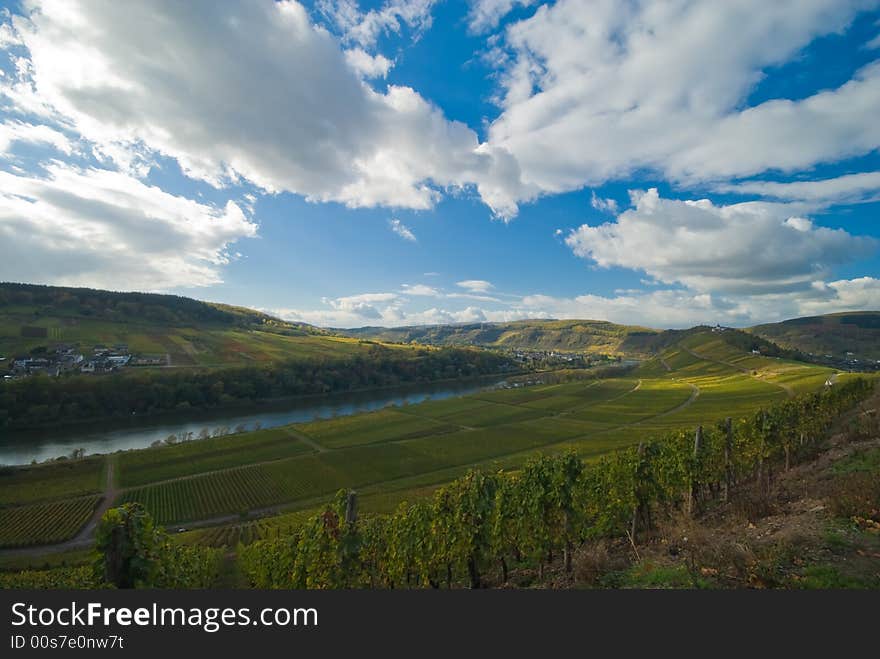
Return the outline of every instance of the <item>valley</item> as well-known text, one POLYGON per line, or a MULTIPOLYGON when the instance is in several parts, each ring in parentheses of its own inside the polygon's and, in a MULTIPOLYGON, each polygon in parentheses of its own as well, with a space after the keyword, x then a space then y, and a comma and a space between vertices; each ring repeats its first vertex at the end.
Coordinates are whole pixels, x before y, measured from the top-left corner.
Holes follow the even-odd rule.
POLYGON ((44 545, 73 538, 90 517, 89 507, 112 492, 116 502, 141 502, 159 523, 176 528, 198 528, 176 535, 180 542, 236 544, 240 538, 253 540, 295 523, 342 487, 359 489, 365 514, 390 511, 402 501, 420 498, 475 466, 516 471, 531 455, 571 450, 589 460, 677 429, 712 424, 726 417, 738 418, 786 398, 822 388, 827 381, 843 382, 855 376, 807 364, 754 355, 735 350, 714 332, 693 333, 623 376, 481 391, 462 396, 251 432, 22 469, 6 469, 0 477, 0 505, 4 505, 4 524, 15 528, 0 531, 0 540, 7 548, 44 545), (68 537, 48 537, 22 520, 50 515, 62 522, 68 537), (58 507, 58 502, 81 500, 86 503, 58 507), (113 468, 113 485, 103 476, 113 468))

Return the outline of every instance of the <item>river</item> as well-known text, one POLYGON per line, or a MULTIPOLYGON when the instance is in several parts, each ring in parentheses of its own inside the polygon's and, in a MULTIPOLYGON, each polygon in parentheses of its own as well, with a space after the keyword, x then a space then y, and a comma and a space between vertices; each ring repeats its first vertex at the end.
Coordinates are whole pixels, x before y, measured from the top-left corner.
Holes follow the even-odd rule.
POLYGON ((72 428, 9 433, 0 439, 0 465, 18 465, 39 462, 70 454, 74 449, 83 448, 86 455, 110 453, 121 450, 146 448, 158 440, 164 440, 173 434, 183 438, 190 432, 195 439, 206 428, 210 433, 219 428, 235 429, 241 426, 251 431, 258 423, 263 429, 319 419, 350 415, 391 406, 399 406, 469 394, 497 385, 500 381, 498 377, 487 380, 453 383, 449 382, 354 393, 344 393, 306 398, 244 411, 200 413, 149 420, 141 419, 121 426, 118 422, 113 426, 98 422, 88 425, 78 425, 72 428))

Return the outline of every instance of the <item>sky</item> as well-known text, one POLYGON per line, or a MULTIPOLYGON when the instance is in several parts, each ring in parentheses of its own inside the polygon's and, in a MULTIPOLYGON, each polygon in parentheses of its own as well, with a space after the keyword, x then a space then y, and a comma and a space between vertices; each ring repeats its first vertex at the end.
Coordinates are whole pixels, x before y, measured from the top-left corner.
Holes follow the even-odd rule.
POLYGON ((800 316, 880 307, 880 0, 394 0, 232 1, 0 0, 0 281, 166 292, 261 309, 290 320, 331 327, 504 321, 528 318, 582 318, 658 327, 684 327, 704 323, 745 326, 800 316))

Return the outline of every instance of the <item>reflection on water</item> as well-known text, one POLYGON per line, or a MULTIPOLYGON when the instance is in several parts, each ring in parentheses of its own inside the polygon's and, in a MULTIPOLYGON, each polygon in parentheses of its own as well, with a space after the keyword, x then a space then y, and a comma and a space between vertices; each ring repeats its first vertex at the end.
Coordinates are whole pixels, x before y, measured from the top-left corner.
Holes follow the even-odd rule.
POLYGON ((258 424, 264 429, 288 424, 347 415, 379 409, 387 406, 413 404, 429 399, 441 399, 468 394, 492 386, 497 380, 490 384, 486 382, 450 383, 350 394, 338 394, 289 402, 282 407, 266 408, 256 412, 206 415, 193 413, 192 418, 157 422, 121 428, 97 430, 92 426, 77 426, 75 430, 60 430, 16 433, 0 439, 0 464, 15 465, 42 461, 70 454, 74 449, 83 448, 86 455, 149 447, 155 441, 164 440, 172 434, 183 438, 190 432, 195 439, 205 429, 211 432, 218 428, 227 428, 231 431, 242 425, 250 431, 258 424))

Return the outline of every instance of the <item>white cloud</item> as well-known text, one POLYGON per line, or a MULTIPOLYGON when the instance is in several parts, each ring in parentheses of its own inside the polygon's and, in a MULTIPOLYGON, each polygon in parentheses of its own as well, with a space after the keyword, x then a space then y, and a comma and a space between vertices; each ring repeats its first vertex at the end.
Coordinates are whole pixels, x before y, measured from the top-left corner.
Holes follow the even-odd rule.
POLYGON ((868 153, 880 146, 880 124, 875 117, 880 101, 880 64, 867 65, 843 85, 796 100, 774 99, 749 108, 747 98, 769 69, 790 60, 818 36, 843 32, 860 10, 878 5, 874 0, 757 0, 676 2, 597 0, 563 0, 539 8, 532 17, 507 26, 503 43, 501 116, 490 125, 488 144, 508 150, 519 167, 518 190, 509 192, 510 204, 543 193, 560 192, 622 178, 644 169, 685 184, 754 175, 767 170, 797 171, 816 164, 868 153))
POLYGON ((528 7, 535 4, 538 0, 471 0, 471 6, 468 17, 470 31, 477 33, 486 32, 497 27, 501 19, 513 10, 516 6, 528 7))
POLYGON ((410 310, 399 304, 382 307, 335 309, 337 308, 311 310, 282 308, 271 311, 283 319, 305 322, 324 327, 359 327, 369 325, 389 327, 412 325, 427 325, 484 322, 504 322, 531 317, 544 317, 540 311, 505 310, 489 310, 474 306, 469 306, 462 309, 448 309, 436 307, 420 310, 410 310))
POLYGON ((475 293, 487 293, 494 287, 490 282, 483 280, 465 280, 463 281, 459 281, 456 285, 469 291, 475 293))
POLYGON ((683 328, 701 324, 720 323, 735 326, 745 326, 803 316, 845 311, 874 310, 880 308, 880 280, 868 277, 828 282, 816 281, 805 291, 776 293, 756 296, 718 295, 679 289, 666 289, 648 292, 631 291, 611 297, 590 294, 569 298, 560 298, 543 295, 528 296, 522 300, 522 309, 540 312, 548 317, 609 320, 613 322, 660 328, 683 328))
POLYGON ((389 226, 393 232, 405 240, 413 242, 417 242, 417 239, 414 233, 404 224, 399 219, 393 218, 389 220, 389 226))
POLYGON ((176 287, 206 286, 220 283, 222 266, 230 262, 229 246, 240 238, 255 236, 257 228, 233 202, 221 208, 166 193, 121 173, 97 169, 77 169, 55 163, 48 165, 46 178, 0 172, 0 280, 66 285, 80 285, 111 289, 161 290, 176 287))
MULTIPOLYGON (((453 300, 457 295, 421 285, 403 285, 398 293, 370 293, 323 300, 325 307, 317 309, 277 309, 273 312, 283 318, 331 327, 428 325, 481 322, 505 322, 523 319, 592 319, 659 328, 679 328, 719 322, 726 325, 745 326, 807 315, 880 308, 880 279, 865 277, 849 280, 824 281, 817 279, 798 290, 755 293, 725 292, 702 292, 684 288, 627 289, 615 291, 613 295, 586 294, 572 297, 559 297, 543 294, 520 296, 504 296, 507 300, 493 299, 492 307, 472 305, 451 308, 442 302, 428 308, 418 307, 424 299, 453 300)), ((644 281, 645 285, 655 287, 658 281, 644 281)))
POLYGON ((721 184, 714 186, 717 191, 722 192, 757 195, 777 199, 816 202, 823 204, 864 202, 877 200, 877 194, 880 189, 880 173, 876 171, 845 175, 829 179, 783 182, 761 181, 747 181, 730 184, 721 184))
POLYGON ((361 48, 356 48, 345 51, 345 58, 350 67, 366 78, 385 78, 393 65, 392 61, 380 54, 374 56, 370 55, 361 48))
POLYGON ((401 292, 407 295, 434 297, 440 297, 444 294, 436 288, 421 284, 414 285, 404 284, 402 286, 401 292))
POLYGON ((661 199, 654 188, 647 192, 633 195, 635 207, 620 214, 615 221, 596 226, 583 225, 568 236, 566 242, 576 254, 604 268, 616 266, 643 271, 660 282, 682 284, 701 293, 758 293, 786 292, 808 288, 813 281, 827 276, 833 267, 869 255, 877 246, 873 239, 853 236, 845 231, 814 226, 809 219, 798 217, 797 206, 756 202, 717 206, 708 200, 686 201, 661 199))
POLYGON ((880 49, 880 34, 879 34, 864 45, 868 49, 880 49))
MULTIPOLYGON (((341 40, 316 25, 297 0, 213 3, 120 3, 107 0, 31 0, 7 31, 27 56, 16 61, 16 72, 0 80, 0 94, 18 111, 50 117, 85 139, 97 155, 143 177, 160 154, 176 160, 187 174, 220 187, 243 179, 268 192, 290 191, 314 201, 336 201, 352 207, 432 208, 444 193, 473 188, 498 218, 512 219, 522 202, 647 170, 682 185, 716 184, 773 171, 796 172, 827 162, 871 152, 880 145, 880 123, 873 118, 880 101, 880 63, 868 64, 841 86, 794 100, 773 99, 749 108, 747 99, 768 70, 791 60, 818 36, 843 32, 860 10, 878 5, 877 0, 758 0, 673 2, 596 0, 563 0, 539 7, 530 18, 511 23, 491 46, 499 67, 501 115, 489 125, 487 142, 464 123, 449 121, 439 109, 410 87, 391 85, 377 92, 364 78, 386 76, 392 61, 373 50, 379 35, 409 30, 417 34, 429 26, 434 0, 391 0, 364 12, 354 0, 321 3, 319 9, 332 19, 341 40)), ((513 0, 487 0, 472 4, 472 18, 505 15, 513 0)))
POLYGON ((319 0, 316 4, 318 9, 338 30, 346 41, 356 43, 364 47, 374 46, 380 35, 390 33, 399 34, 404 26, 414 30, 416 39, 425 30, 431 27, 432 19, 432 11, 436 0, 386 0, 379 8, 362 11, 357 0, 319 0))
MULTIPOLYGON (((143 161, 155 153, 177 160, 186 174, 218 186, 244 179, 268 192, 287 191, 301 194, 311 201, 337 201, 352 207, 379 206, 428 209, 439 199, 441 189, 477 184, 501 213, 510 213, 508 190, 518 190, 517 184, 508 180, 513 170, 502 148, 481 148, 476 133, 462 123, 447 121, 442 112, 409 87, 391 86, 379 93, 361 80, 333 35, 313 25, 304 7, 294 0, 215 3, 120 3, 107 0, 33 0, 13 23, 29 55, 14 84, 5 84, 0 92, 21 111, 54 113, 94 145, 95 151, 143 175, 143 161)), ((391 3, 378 14, 421 24, 426 3, 391 3)), ((377 56, 372 68, 384 66, 377 56)))
POLYGON ((593 190, 591 200, 591 205, 594 209, 612 214, 616 214, 618 210, 618 205, 615 199, 609 198, 599 198, 593 190))
POLYGON ((10 23, 0 23, 0 48, 8 48, 12 46, 20 45, 20 39, 10 23))
POLYGON ((70 155, 74 149, 70 140, 61 132, 46 125, 38 125, 17 121, 8 120, 0 125, 0 155, 8 153, 14 143, 19 142, 34 144, 45 144, 53 147, 64 154, 70 155))

